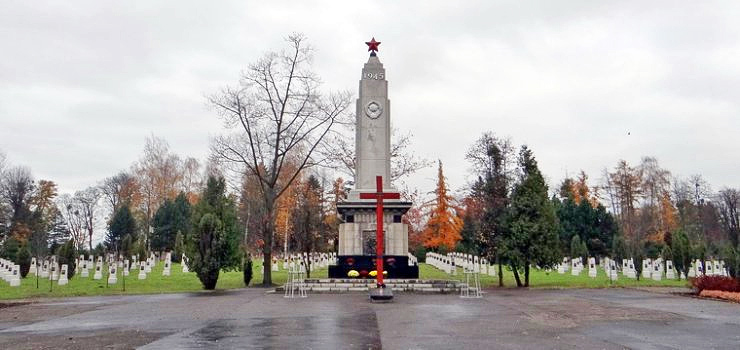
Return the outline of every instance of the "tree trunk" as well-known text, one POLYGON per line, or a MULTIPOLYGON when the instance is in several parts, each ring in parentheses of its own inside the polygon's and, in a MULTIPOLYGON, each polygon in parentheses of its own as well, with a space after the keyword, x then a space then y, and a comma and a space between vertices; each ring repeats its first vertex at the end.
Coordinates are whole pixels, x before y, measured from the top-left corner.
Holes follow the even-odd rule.
POLYGON ((525 278, 524 287, 529 287, 529 280, 530 266, 529 261, 526 261, 525 264, 524 268, 524 272, 525 278))
POLYGON ((517 287, 522 287, 523 285, 520 278, 517 267, 515 264, 511 263, 510 265, 513 272, 517 287))
POLYGON ((264 242, 263 251, 263 287, 272 287, 271 271, 273 235, 275 229, 274 218, 274 200, 268 194, 265 201, 266 205, 266 212, 263 224, 263 238, 264 242))
POLYGON ((309 253, 307 253, 309 257, 306 263, 306 278, 310 278, 311 268, 312 263, 311 265, 310 250, 309 253))
POLYGON ((500 257, 498 253, 497 253, 495 258, 497 266, 498 272, 498 283, 499 287, 504 287, 503 278, 503 272, 502 265, 500 261, 500 257))

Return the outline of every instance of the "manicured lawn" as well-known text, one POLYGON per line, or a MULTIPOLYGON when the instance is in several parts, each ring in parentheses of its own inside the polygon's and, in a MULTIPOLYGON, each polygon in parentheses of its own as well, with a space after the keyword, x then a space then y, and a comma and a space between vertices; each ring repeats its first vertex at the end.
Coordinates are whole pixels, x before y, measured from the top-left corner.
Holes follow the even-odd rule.
MULTIPOLYGON (((535 288, 592 288, 653 286, 676 287, 682 287, 687 285, 687 281, 669 280, 654 281, 651 279, 641 279, 639 281, 623 277, 620 273, 619 278, 616 282, 610 282, 604 270, 598 269, 597 277, 593 278, 588 277, 588 270, 584 269, 579 276, 572 276, 569 271, 562 275, 557 273, 557 271, 549 271, 533 269, 530 272, 530 287, 535 288)), ((461 280, 465 278, 461 268, 458 268, 458 272, 456 276, 451 276, 427 264, 420 264, 420 274, 422 278, 431 279, 448 279, 453 278, 461 280)), ((498 277, 484 275, 480 275, 480 280, 483 287, 493 287, 498 285, 498 277)), ((504 287, 515 287, 516 285, 513 273, 504 267, 504 287)), ((523 283, 524 274, 520 274, 523 283)))
MULTIPOLYGON (((125 278, 125 292, 123 278, 119 273, 116 285, 106 285, 107 277, 105 273, 102 280, 93 280, 93 270, 88 278, 81 278, 77 273, 65 286, 59 286, 55 281, 51 287, 49 280, 39 278, 37 289, 35 275, 30 274, 23 280, 20 287, 10 287, 8 283, 0 280, 0 300, 46 297, 83 296, 129 294, 148 294, 201 291, 202 287, 195 273, 182 273, 181 264, 173 263, 170 276, 166 277, 162 276, 163 263, 159 262, 145 280, 138 280, 138 270, 132 270, 131 275, 125 278)), ((598 278, 589 278, 586 269, 578 276, 571 276, 569 272, 561 276, 555 271, 547 272, 533 269, 530 278, 530 285, 534 288, 595 288, 649 286, 686 286, 686 281, 669 280, 655 281, 649 279, 638 281, 625 278, 620 275, 618 281, 613 283, 608 280, 603 270, 599 270, 598 278)), ((217 289, 231 289, 244 287, 242 271, 222 271, 218 280, 217 289)), ((460 268, 456 276, 451 276, 429 265, 420 264, 421 279, 465 279, 460 268)), ((249 287, 259 285, 262 281, 262 264, 255 263, 253 267, 253 278, 249 287)), ((274 285, 284 285, 288 274, 282 270, 272 273, 274 285)), ((484 287, 496 286, 498 282, 497 276, 480 275, 481 282, 484 287)), ((504 283, 507 288, 515 286, 513 274, 504 268, 504 283)), ((311 278, 326 278, 328 272, 325 268, 312 271, 311 278)), ((103 270, 108 271, 106 266, 103 270)))

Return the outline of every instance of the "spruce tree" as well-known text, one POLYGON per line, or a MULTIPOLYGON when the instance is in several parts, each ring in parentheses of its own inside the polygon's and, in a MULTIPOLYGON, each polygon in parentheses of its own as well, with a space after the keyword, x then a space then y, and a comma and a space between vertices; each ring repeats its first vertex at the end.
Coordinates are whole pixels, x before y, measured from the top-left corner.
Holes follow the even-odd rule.
POLYGON ((175 250, 177 232, 187 233, 190 228, 190 218, 192 209, 190 204, 187 199, 185 194, 181 192, 174 200, 166 200, 160 207, 155 214, 152 221, 153 231, 151 239, 151 245, 152 249, 162 251, 168 251, 175 250))
POLYGON ((238 245, 240 237, 240 231, 238 227, 236 206, 233 199, 227 196, 225 192, 225 179, 211 176, 208 180, 205 188, 199 201, 194 208, 192 218, 192 229, 187 236, 188 254, 192 259, 189 265, 196 273, 205 289, 214 289, 221 269, 234 269, 240 267, 241 257, 238 245))
POLYGON ((106 238, 106 247, 110 250, 117 252, 120 251, 122 241, 125 235, 130 235, 134 237, 136 233, 136 222, 128 205, 122 205, 116 209, 113 216, 110 221, 106 238))
POLYGON ((509 208, 507 212, 507 229, 504 238, 505 251, 511 265, 518 286, 529 287, 529 277, 530 265, 534 264, 543 268, 549 268, 555 265, 560 259, 557 219, 553 205, 548 196, 548 189, 531 151, 524 145, 519 153, 519 163, 521 170, 521 179, 513 191, 509 208), (524 283, 522 284, 519 274, 520 269, 524 271, 524 283))

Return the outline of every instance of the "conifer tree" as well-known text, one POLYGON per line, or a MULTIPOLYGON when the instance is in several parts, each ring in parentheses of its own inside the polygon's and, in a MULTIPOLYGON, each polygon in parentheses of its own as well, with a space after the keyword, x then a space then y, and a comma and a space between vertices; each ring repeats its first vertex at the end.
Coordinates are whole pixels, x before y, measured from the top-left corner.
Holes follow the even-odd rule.
POLYGON ((479 251, 491 261, 495 261, 498 268, 499 286, 503 286, 503 273, 501 261, 503 250, 502 238, 506 227, 503 221, 509 201, 509 191, 513 178, 509 164, 513 162, 513 147, 510 140, 499 138, 490 132, 485 132, 472 146, 466 155, 478 177, 471 189, 471 195, 466 204, 466 218, 470 218, 475 224, 470 229, 478 231, 473 242, 479 251))
POLYGON ((188 236, 188 255, 192 260, 189 265, 197 274, 205 289, 214 289, 221 269, 230 269, 237 268, 241 262, 241 258, 238 245, 240 237, 240 231, 238 227, 236 206, 233 199, 227 196, 225 192, 225 179, 211 176, 207 181, 207 185, 199 201, 195 206, 192 218, 193 228, 188 236))
POLYGON ((136 222, 128 205, 121 205, 116 210, 109 224, 106 240, 106 247, 110 250, 118 252, 120 250, 122 241, 125 236, 128 235, 135 237, 136 233, 136 222))
POLYGON ((508 226, 503 239, 506 253, 513 270, 517 286, 529 287, 529 279, 530 265, 534 264, 544 268, 552 267, 560 260, 557 221, 554 208, 548 197, 548 189, 543 177, 538 168, 537 163, 531 151, 526 146, 522 146, 519 156, 519 163, 521 170, 521 179, 513 191, 506 221, 508 226), (524 271, 524 283, 522 284, 519 274, 520 269, 524 271))
POLYGON ((435 201, 425 228, 422 234, 425 247, 444 251, 448 251, 454 249, 457 243, 461 238, 460 232, 463 225, 462 219, 458 215, 459 208, 454 203, 454 199, 448 194, 442 167, 442 162, 439 161, 437 186, 435 192, 435 201))
POLYGON ((176 236, 178 232, 186 232, 189 230, 191 210, 191 206, 185 193, 181 192, 174 200, 167 199, 159 208, 155 214, 152 222, 153 230, 151 241, 151 245, 152 249, 166 251, 175 250, 176 240, 176 236))

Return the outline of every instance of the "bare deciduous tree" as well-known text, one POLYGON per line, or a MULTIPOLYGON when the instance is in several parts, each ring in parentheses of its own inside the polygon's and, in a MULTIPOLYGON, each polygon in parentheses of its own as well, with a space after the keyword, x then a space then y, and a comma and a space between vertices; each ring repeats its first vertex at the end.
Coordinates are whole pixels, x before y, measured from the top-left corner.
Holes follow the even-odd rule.
POLYGON ((640 170, 632 167, 624 160, 620 160, 615 168, 614 172, 608 174, 610 187, 618 206, 618 216, 622 225, 626 237, 635 238, 636 242, 640 242, 639 231, 635 228, 636 216, 635 214, 637 206, 644 193, 642 186, 642 179, 640 170))
POLYGON ((31 213, 31 200, 35 192, 35 183, 31 173, 30 169, 20 166, 16 166, 3 171, 3 178, 0 184, 0 200, 8 204, 9 216, 6 224, 10 225, 9 233, 25 240, 30 234, 30 229, 29 224, 31 213))
MULTIPOLYGON (((92 186, 75 193, 72 199, 72 207, 70 208, 64 207, 67 211, 72 210, 74 215, 78 217, 79 223, 81 230, 78 234, 82 235, 83 233, 87 235, 88 243, 91 252, 93 248, 92 242, 95 228, 99 219, 99 201, 102 195, 100 189, 96 186, 92 186)), ((70 225, 70 230, 72 230, 69 220, 68 221, 68 225, 70 225)))
POLYGON ((61 209, 61 213, 65 221, 66 225, 77 248, 82 249, 85 243, 87 235, 87 232, 84 219, 79 208, 79 206, 74 197, 68 194, 62 194, 58 200, 58 205, 61 209))
POLYGON ((346 92, 327 96, 321 95, 318 89, 320 84, 319 78, 310 70, 311 50, 302 34, 293 34, 287 38, 289 50, 281 52, 270 52, 243 73, 238 86, 224 88, 221 92, 209 97, 208 102, 224 120, 227 128, 235 129, 234 133, 217 137, 212 141, 212 153, 215 158, 223 162, 240 164, 258 180, 265 212, 261 227, 261 232, 264 242, 262 249, 265 263, 263 284, 271 285, 271 266, 274 230, 275 226, 274 213, 276 202, 303 169, 325 161, 317 156, 316 150, 339 119, 345 116, 350 102, 350 95, 346 92), (285 166, 289 159, 298 159, 298 166, 289 169, 285 166))
POLYGON ((729 188, 725 188, 718 193, 719 199, 718 203, 720 216, 722 222, 729 239, 733 247, 738 247, 738 237, 740 234, 740 213, 738 209, 740 205, 740 190, 729 188))
POLYGON ((109 208, 111 213, 117 209, 121 203, 129 202, 130 205, 135 205, 134 198, 138 196, 138 184, 136 178, 128 172, 122 171, 117 174, 104 180, 100 186, 103 195, 109 208))
MULTIPOLYGON (((390 151, 391 163, 391 184, 421 169, 431 166, 432 162, 427 159, 419 158, 408 149, 412 139, 411 133, 399 134, 396 128, 391 128, 391 147, 390 151)), ((353 178, 355 177, 356 162, 354 130, 333 134, 329 143, 321 150, 329 161, 330 167, 353 178)), ((355 124, 351 124, 352 128, 355 124)))
POLYGON ((141 199, 141 209, 145 216, 145 233, 148 238, 149 228, 152 218, 156 211, 165 199, 171 199, 176 197, 180 190, 179 185, 182 177, 181 162, 180 157, 170 151, 168 143, 163 139, 153 136, 147 139, 142 158, 133 166, 133 172, 136 176, 138 182, 141 199))

